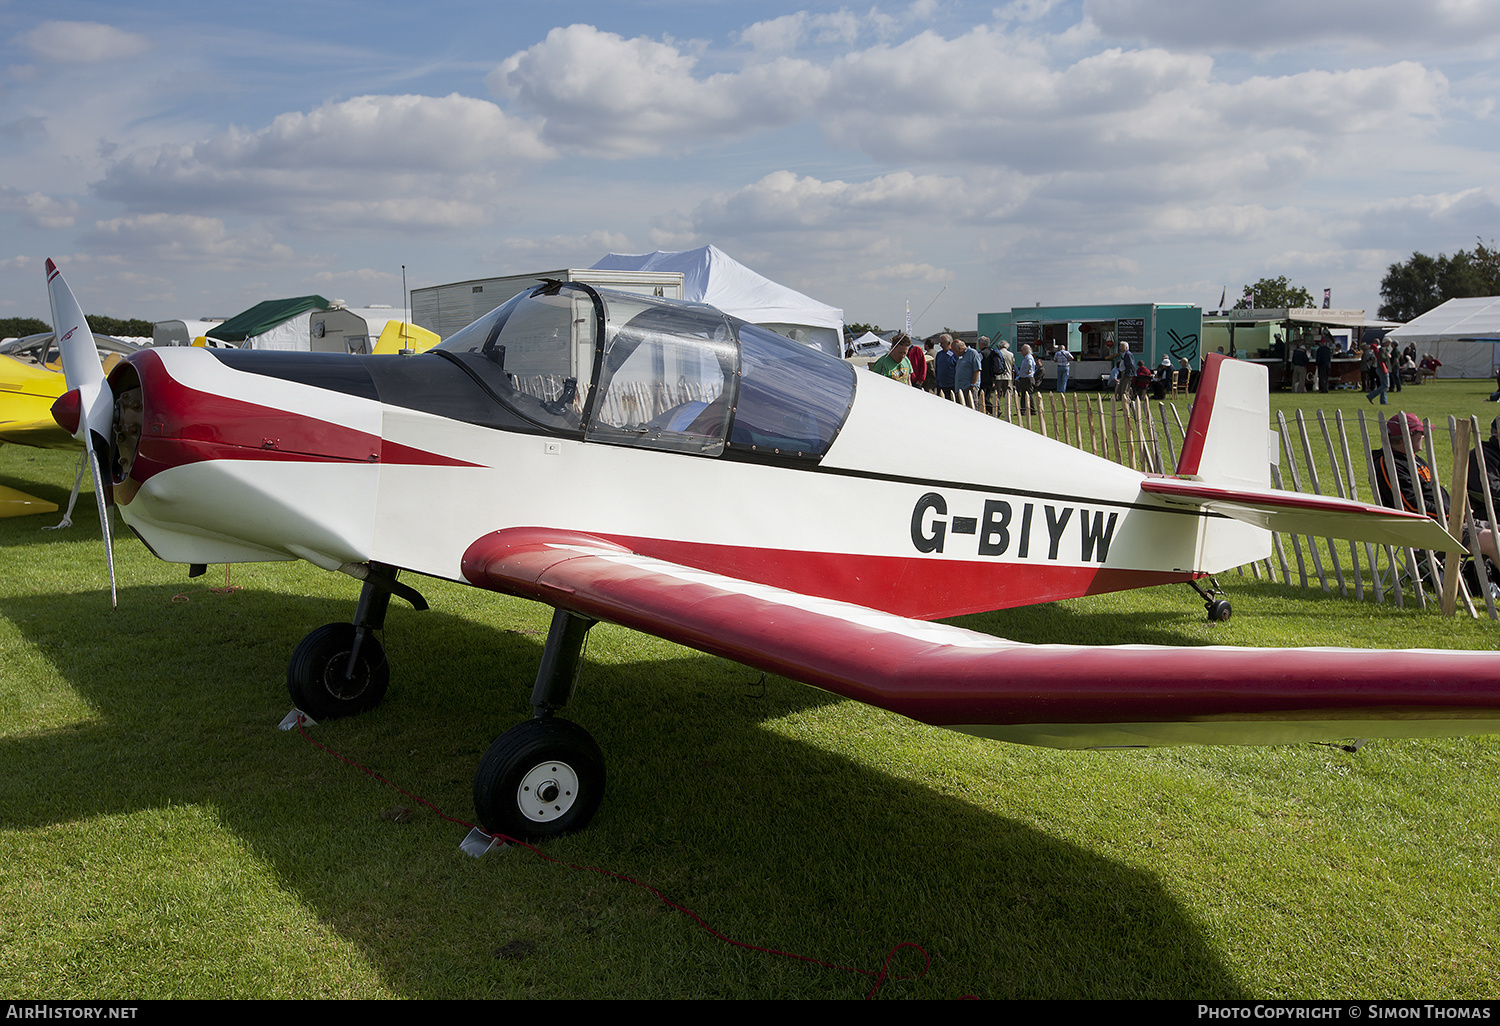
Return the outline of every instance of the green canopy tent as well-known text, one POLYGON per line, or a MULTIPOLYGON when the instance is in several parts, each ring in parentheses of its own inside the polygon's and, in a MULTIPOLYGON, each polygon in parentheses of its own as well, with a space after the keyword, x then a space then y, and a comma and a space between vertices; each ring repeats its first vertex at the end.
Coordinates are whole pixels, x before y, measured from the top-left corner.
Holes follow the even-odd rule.
POLYGON ((274 348, 300 348, 294 345, 300 340, 303 344, 299 347, 306 349, 306 326, 289 323, 302 314, 329 307, 329 301, 318 294, 291 298, 264 301, 219 324, 207 333, 208 337, 251 348, 261 347, 274 348))

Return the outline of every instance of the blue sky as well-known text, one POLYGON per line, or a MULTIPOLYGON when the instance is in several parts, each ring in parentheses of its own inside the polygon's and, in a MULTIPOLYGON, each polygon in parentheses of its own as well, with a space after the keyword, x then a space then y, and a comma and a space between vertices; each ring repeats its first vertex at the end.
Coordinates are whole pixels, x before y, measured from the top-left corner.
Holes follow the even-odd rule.
POLYGON ((937 0, 871 5, 644 0, 570 4, 325 2, 239 4, 0 3, 0 316, 47 316, 42 262, 56 258, 89 312, 154 319, 231 315, 264 298, 315 292, 356 305, 401 302, 401 265, 413 286, 592 263, 606 253, 689 248, 711 242, 763 273, 845 310, 847 319, 897 327, 909 300, 921 331, 973 326, 976 313, 1019 305, 1120 301, 1217 303, 1222 289, 1281 274, 1342 306, 1375 309, 1384 268, 1416 252, 1450 252, 1496 238, 1500 7, 1491 0, 1244 0, 1229 6, 1192 0, 1034 0, 984 5, 937 0))

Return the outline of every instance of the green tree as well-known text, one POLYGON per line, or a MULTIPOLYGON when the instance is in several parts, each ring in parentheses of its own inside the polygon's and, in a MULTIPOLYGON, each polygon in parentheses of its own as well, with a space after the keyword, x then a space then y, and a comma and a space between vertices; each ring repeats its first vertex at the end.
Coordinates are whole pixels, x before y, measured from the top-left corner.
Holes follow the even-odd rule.
POLYGON ((33 334, 50 331, 52 327, 48 322, 34 318, 5 318, 0 320, 0 338, 22 337, 33 334))
POLYGON ((1480 239, 1473 253, 1460 250, 1451 257, 1440 253, 1436 258, 1416 251, 1408 261, 1390 266, 1379 288, 1383 301, 1377 315, 1384 320, 1408 322, 1449 299, 1500 295, 1500 252, 1486 246, 1480 239))
POLYGON ((1476 239, 1476 246, 1471 258, 1475 267, 1487 284, 1488 291, 1484 295, 1500 295, 1500 250, 1495 249, 1493 238, 1488 248, 1481 239, 1476 239))
POLYGON ((154 326, 152 322, 139 319, 122 319, 99 315, 88 315, 87 320, 92 331, 118 337, 151 337, 154 326))
MULTIPOLYGON (((1262 309, 1304 308, 1315 306, 1312 294, 1304 287, 1292 285, 1285 275, 1274 278, 1262 278, 1254 284, 1245 286, 1244 291, 1253 295, 1255 308, 1262 309)), ((1243 297, 1236 303, 1234 309, 1244 309, 1247 305, 1243 297)))

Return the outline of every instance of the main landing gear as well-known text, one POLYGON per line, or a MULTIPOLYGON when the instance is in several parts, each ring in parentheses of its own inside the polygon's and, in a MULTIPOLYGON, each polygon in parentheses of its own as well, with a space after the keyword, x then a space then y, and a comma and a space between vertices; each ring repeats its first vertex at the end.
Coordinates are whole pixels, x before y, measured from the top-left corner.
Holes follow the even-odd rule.
MULTIPOLYGON (((604 760, 599 746, 582 727, 552 715, 570 699, 588 632, 595 620, 559 609, 555 611, 531 698, 535 717, 511 728, 493 742, 478 766, 473 786, 474 806, 486 831, 533 841, 579 830, 587 826, 599 808, 605 787, 604 760)), ((402 596, 420 611, 429 607, 420 594, 396 580, 395 568, 372 563, 356 569, 364 583, 353 623, 329 623, 310 632, 295 649, 287 670, 288 688, 295 706, 319 720, 353 715, 375 708, 384 697, 390 678, 384 649, 373 633, 382 629, 392 593, 402 596)))
POLYGON ((597 744, 582 727, 551 715, 570 699, 587 633, 596 621, 558 608, 554 613, 532 695, 534 718, 515 726, 494 741, 480 763, 473 785, 474 807, 485 830, 521 839, 542 839, 583 829, 591 821, 601 802, 605 784, 604 758, 597 744))
POLYGON ((1222 597, 1224 593, 1220 588, 1215 578, 1209 575, 1208 579, 1209 585, 1206 589, 1196 579, 1188 582, 1198 593, 1203 599, 1209 622, 1224 622, 1230 619, 1232 612, 1230 602, 1222 597))
POLYGON ((353 623, 329 623, 306 634, 294 651, 287 669, 288 689, 294 705, 317 721, 353 715, 375 708, 384 697, 390 679, 384 648, 373 633, 382 629, 392 593, 400 595, 420 611, 429 607, 419 593, 396 580, 397 570, 383 565, 374 564, 357 568, 364 582, 353 623))

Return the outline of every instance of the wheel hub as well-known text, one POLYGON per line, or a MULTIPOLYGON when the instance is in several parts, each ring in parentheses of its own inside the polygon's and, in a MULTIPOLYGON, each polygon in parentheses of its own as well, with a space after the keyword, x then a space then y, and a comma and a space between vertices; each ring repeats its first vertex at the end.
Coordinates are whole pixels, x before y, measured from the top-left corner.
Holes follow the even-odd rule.
POLYGON ((353 677, 344 676, 349 664, 350 651, 344 651, 328 661, 323 675, 325 687, 329 694, 338 699, 345 701, 357 699, 365 690, 369 682, 362 659, 356 665, 353 677))
POLYGON ((566 762, 548 761, 535 766, 523 776, 518 787, 517 804, 520 811, 528 820, 539 823, 553 821, 566 814, 578 798, 579 776, 566 762))

